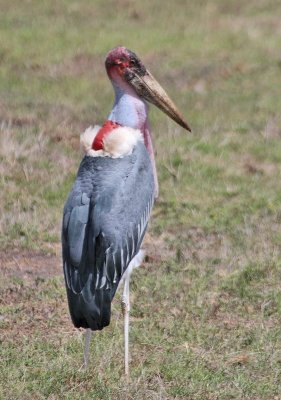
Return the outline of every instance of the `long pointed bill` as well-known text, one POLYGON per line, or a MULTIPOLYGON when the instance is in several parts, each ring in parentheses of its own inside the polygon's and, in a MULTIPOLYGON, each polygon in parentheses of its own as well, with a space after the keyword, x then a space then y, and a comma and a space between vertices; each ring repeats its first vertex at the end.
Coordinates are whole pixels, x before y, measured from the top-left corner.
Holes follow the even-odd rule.
POLYGON ((187 130, 192 131, 188 124, 183 118, 176 106, 161 86, 148 70, 142 76, 131 70, 128 75, 128 79, 129 83, 133 86, 139 96, 158 107, 160 109, 181 126, 187 130))

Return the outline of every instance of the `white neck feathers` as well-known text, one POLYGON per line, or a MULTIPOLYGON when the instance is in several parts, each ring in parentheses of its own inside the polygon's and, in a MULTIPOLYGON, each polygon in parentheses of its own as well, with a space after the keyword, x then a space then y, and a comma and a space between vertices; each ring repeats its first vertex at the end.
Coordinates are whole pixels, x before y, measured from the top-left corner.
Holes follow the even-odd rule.
POLYGON ((103 150, 93 150, 92 147, 93 142, 100 128, 101 127, 97 126, 87 128, 80 136, 80 146, 84 154, 94 157, 104 157, 106 156, 114 158, 120 158, 125 156, 131 154, 134 148, 139 141, 143 142, 143 136, 140 130, 127 127, 119 127, 113 130, 104 137, 103 142, 103 150))

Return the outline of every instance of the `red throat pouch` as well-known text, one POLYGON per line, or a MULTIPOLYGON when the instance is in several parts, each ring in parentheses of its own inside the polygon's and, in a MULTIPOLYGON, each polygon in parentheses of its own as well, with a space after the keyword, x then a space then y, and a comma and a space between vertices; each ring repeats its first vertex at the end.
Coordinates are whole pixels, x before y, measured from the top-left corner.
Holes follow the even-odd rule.
POLYGON ((94 140, 92 144, 92 149, 95 150, 103 150, 103 141, 106 135, 107 135, 113 130, 117 128, 121 127, 121 125, 115 122, 109 120, 105 122, 96 135, 94 140))

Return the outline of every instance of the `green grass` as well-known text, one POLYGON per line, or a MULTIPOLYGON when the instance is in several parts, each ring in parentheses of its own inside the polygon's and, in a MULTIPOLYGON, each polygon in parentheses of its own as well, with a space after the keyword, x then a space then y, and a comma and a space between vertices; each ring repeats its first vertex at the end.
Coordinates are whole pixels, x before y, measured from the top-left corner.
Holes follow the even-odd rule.
POLYGON ((0 285, 0 321, 1 335, 0 398, 7 399, 253 399, 279 399, 281 391, 280 317, 281 313, 280 279, 281 201, 280 176, 281 172, 280 19, 281 8, 276 1, 173 1, 98 1, 15 1, 9 2, 0 1, 0 117, 0 259, 2 274, 0 285), (61 268, 59 243, 62 207, 74 179, 80 159, 79 135, 88 125, 104 122, 110 110, 114 96, 103 66, 105 54, 120 43, 135 51, 175 101, 192 127, 192 134, 185 132, 151 106, 150 112, 160 185, 160 197, 155 206, 146 243, 148 260, 132 277, 131 380, 127 385, 123 375, 123 349, 122 320, 117 293, 110 327, 94 335, 89 371, 80 371, 82 355, 82 332, 74 329, 69 320, 61 268))

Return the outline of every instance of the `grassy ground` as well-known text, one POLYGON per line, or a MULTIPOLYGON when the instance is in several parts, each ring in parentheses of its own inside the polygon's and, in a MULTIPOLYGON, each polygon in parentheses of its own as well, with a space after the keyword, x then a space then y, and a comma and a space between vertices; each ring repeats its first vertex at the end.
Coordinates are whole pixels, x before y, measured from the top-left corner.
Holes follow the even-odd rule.
POLYGON ((280 185, 281 159, 280 81, 281 71, 280 47, 281 43, 280 3, 272 0, 226 1, 110 1, 0 1, 0 124, 0 245, 1 279, 0 322, 1 334, 0 399, 11 399, 277 399, 281 399, 281 294, 280 289, 281 267, 280 249, 281 193, 280 185), (104 122, 112 102, 112 90, 104 71, 103 62, 107 50, 121 43, 135 51, 176 101, 193 128, 193 134, 185 133, 156 109, 150 108, 161 190, 146 239, 147 259, 144 266, 134 274, 132 283, 131 382, 127 385, 123 377, 122 321, 118 294, 114 303, 111 327, 94 335, 90 368, 86 373, 80 370, 82 353, 82 332, 74 329, 69 320, 61 269, 59 237, 62 207, 75 175, 80 160, 79 133, 90 124, 104 122))

